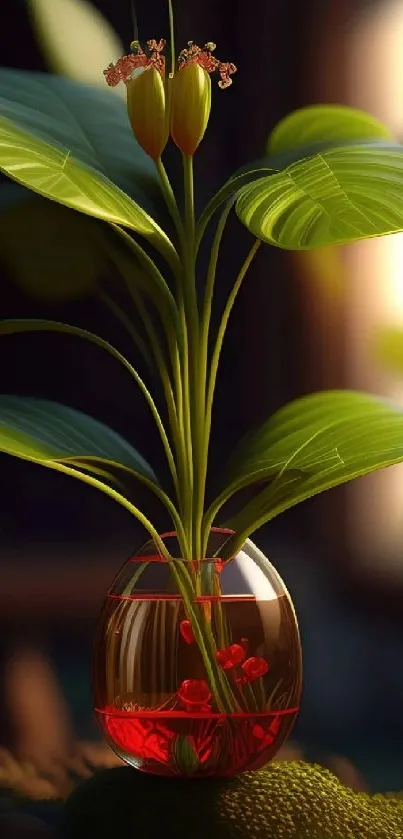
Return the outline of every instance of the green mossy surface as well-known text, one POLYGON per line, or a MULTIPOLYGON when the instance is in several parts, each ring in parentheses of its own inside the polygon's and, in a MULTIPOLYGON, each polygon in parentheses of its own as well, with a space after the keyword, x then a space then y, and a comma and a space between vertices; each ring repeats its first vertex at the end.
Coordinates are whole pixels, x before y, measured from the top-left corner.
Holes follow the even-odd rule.
POLYGON ((139 773, 127 767, 101 771, 79 786, 66 802, 63 817, 63 839, 101 839, 115 837, 142 837, 146 839, 248 839, 403 839, 403 798, 352 792, 331 773, 322 767, 302 762, 274 762, 261 771, 226 780, 183 780, 158 778, 139 773))

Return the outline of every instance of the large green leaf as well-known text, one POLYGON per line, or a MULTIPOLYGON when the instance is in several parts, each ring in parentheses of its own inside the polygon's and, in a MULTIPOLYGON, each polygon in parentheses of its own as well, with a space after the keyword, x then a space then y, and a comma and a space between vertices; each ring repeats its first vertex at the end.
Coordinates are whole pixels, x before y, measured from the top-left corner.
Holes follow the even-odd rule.
POLYGON ((103 90, 55 75, 1 68, 0 73, 0 112, 3 118, 17 124, 20 128, 52 145, 70 151, 76 159, 86 166, 109 179, 141 204, 153 198, 163 206, 159 183, 153 163, 136 142, 129 122, 125 103, 115 96, 107 86, 103 90))
POLYGON ((175 259, 175 251, 167 236, 155 220, 164 205, 151 162, 135 142, 128 121, 125 105, 107 90, 103 91, 57 77, 2 69, 0 77, 0 169, 13 179, 44 196, 72 208, 101 219, 129 227, 145 236, 170 260, 175 259))
POLYGON ((328 145, 343 144, 347 142, 382 139, 393 140, 392 135, 388 128, 366 112, 356 109, 338 105, 312 105, 297 110, 288 115, 278 123, 270 135, 267 146, 267 154, 273 155, 314 145, 316 143, 327 143, 328 145))
POLYGON ((47 144, 42 140, 24 131, 14 123, 0 116, 0 168, 13 179, 46 197, 91 216, 128 227, 149 238, 168 242, 167 238, 148 214, 126 194, 104 176, 82 164, 71 152, 70 148, 47 144))
POLYGON ((403 147, 386 143, 375 143, 331 148, 291 164, 282 171, 269 177, 260 178, 240 191, 236 207, 238 217, 255 236, 265 242, 290 250, 303 250, 348 242, 403 231, 403 147))
POLYGON ((239 532, 254 529, 293 505, 323 491, 375 470, 403 461, 403 411, 388 401, 368 394, 351 391, 330 391, 299 398, 278 411, 257 431, 249 435, 236 449, 231 459, 225 481, 226 487, 219 501, 223 502, 237 491, 252 484, 264 486, 228 525, 239 532))
POLYGON ((70 407, 42 399, 9 395, 0 395, 0 451, 45 465, 71 461, 89 462, 84 468, 91 471, 91 460, 106 465, 119 464, 137 475, 158 484, 154 471, 144 458, 120 435, 102 423, 70 407))
POLYGON ((204 210, 198 222, 200 239, 211 217, 225 201, 234 201, 251 184, 262 178, 262 185, 266 185, 268 177, 285 171, 291 164, 338 146, 355 144, 359 141, 367 144, 372 141, 393 139, 387 127, 364 111, 337 105, 313 105, 293 112, 280 121, 270 135, 264 157, 244 166, 232 175, 229 179, 212 198, 204 210))

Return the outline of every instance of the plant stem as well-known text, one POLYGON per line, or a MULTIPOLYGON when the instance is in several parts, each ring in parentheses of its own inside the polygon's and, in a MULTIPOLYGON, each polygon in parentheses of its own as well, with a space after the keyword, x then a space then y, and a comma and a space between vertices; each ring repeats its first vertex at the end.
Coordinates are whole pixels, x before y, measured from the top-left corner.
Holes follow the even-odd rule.
MULTIPOLYGON (((210 370, 210 374, 207 391, 206 406, 205 429, 205 439, 209 439, 211 432, 211 425, 212 411, 215 389, 218 367, 227 326, 237 295, 241 287, 244 278, 261 244, 261 240, 255 240, 239 272, 233 287, 230 293, 222 315, 211 359, 210 370)), ((202 544, 205 551, 212 523, 208 516, 204 519, 202 544)))
MULTIPOLYGON (((148 532, 163 557, 167 560, 171 560, 171 556, 167 550, 163 541, 154 527, 146 516, 134 505, 123 496, 115 490, 96 478, 69 467, 59 462, 51 462, 47 461, 42 464, 48 468, 79 479, 90 486, 100 490, 112 499, 116 501, 136 518, 144 527, 148 532)), ((25 460, 33 460, 32 458, 24 457, 25 460)), ((42 463, 35 458, 34 462, 42 463)))
POLYGON ((230 713, 237 710, 237 706, 226 677, 216 662, 216 648, 214 638, 209 624, 201 610, 200 620, 197 613, 198 605, 195 601, 195 589, 186 565, 186 561, 173 561, 171 565, 173 574, 184 601, 185 608, 193 629, 194 635, 202 656, 208 679, 218 707, 220 711, 230 713))
POLYGON ((0 334, 10 334, 22 332, 56 332, 73 335, 85 339, 108 352, 113 357, 128 371, 144 395, 157 427, 166 456, 173 480, 177 481, 176 465, 165 428, 157 407, 151 393, 137 371, 119 350, 103 338, 82 328, 56 321, 33 319, 27 320, 12 319, 4 321, 0 324, 0 334))
MULTIPOLYGON (((75 466, 80 469, 86 469, 94 472, 93 463, 99 463, 113 468, 135 477, 138 481, 148 488, 161 502, 165 507, 171 518, 174 528, 180 539, 184 540, 184 531, 182 521, 178 510, 165 491, 156 483, 142 474, 124 464, 110 460, 97 456, 89 456, 84 459, 70 457, 66 457, 57 461, 64 464, 75 466), (92 464, 90 470, 88 464, 92 464)), ((106 477, 110 480, 116 480, 114 475, 103 470, 99 469, 97 472, 98 476, 106 477)))
MULTIPOLYGON (((171 320, 170 328, 176 330, 178 313, 175 299, 166 282, 163 276, 152 259, 136 240, 117 224, 111 223, 111 226, 125 242, 126 244, 136 256, 147 272, 161 295, 161 299, 166 306, 166 310, 170 312, 171 320)), ((158 309, 161 313, 162 318, 165 310, 162 307, 158 309)))
MULTIPOLYGON (((183 265, 181 272, 176 276, 177 306, 179 324, 178 331, 180 356, 174 369, 174 375, 178 421, 179 426, 181 474, 180 487, 180 504, 187 531, 187 544, 191 542, 192 522, 193 471, 193 461, 190 412, 189 371, 189 347, 185 300, 185 292, 183 278, 186 270, 183 265)), ((176 228, 181 247, 182 257, 186 251, 186 234, 169 178, 161 159, 156 160, 156 166, 166 204, 176 228)))
POLYGON ((161 158, 158 158, 155 162, 156 167, 160 180, 162 190, 167 207, 169 211, 179 237, 182 238, 184 233, 182 220, 179 211, 176 199, 166 170, 161 158))
POLYGON ((168 0, 169 25, 170 37, 171 61, 171 66, 170 75, 173 76, 175 69, 175 33, 174 24, 173 5, 172 0, 168 0))
POLYGON ((202 419, 203 425, 200 442, 201 450, 200 456, 199 487, 196 516, 197 525, 200 541, 198 545, 200 556, 204 556, 208 545, 203 542, 202 532, 208 465, 208 459, 211 427, 206 423, 206 396, 209 354, 209 338, 214 287, 220 246, 226 223, 233 204, 232 200, 226 206, 219 220, 212 246, 207 274, 202 317, 201 322, 201 331, 198 370, 199 395, 198 408, 199 415, 202 419))
POLYGON ((133 326, 131 320, 115 301, 104 291, 101 288, 98 292, 98 296, 100 300, 113 314, 121 323, 128 333, 145 361, 149 369, 152 369, 152 361, 146 345, 143 339, 133 326))
POLYGON ((192 508, 192 547, 195 557, 202 557, 201 532, 202 513, 204 504, 204 485, 203 480, 204 470, 202 462, 203 452, 205 389, 203 382, 203 376, 200 377, 200 327, 196 283, 196 255, 193 156, 183 155, 185 210, 185 228, 186 236, 182 250, 184 269, 184 300, 188 333, 189 357, 189 367, 190 429, 192 445, 193 477, 192 508))

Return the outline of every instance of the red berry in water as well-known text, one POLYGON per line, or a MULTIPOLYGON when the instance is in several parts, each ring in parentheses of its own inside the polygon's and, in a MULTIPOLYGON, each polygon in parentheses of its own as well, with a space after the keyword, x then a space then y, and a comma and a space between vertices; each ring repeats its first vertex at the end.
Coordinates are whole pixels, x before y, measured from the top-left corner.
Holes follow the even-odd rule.
POLYGON ((233 668, 242 663, 245 657, 245 652, 242 646, 238 644, 233 644, 222 650, 218 650, 216 654, 217 661, 224 670, 228 670, 233 668))
POLYGON ((186 643, 190 645, 195 642, 193 631, 191 624, 189 620, 182 620, 179 628, 182 636, 186 643))
POLYGON ((249 682, 259 678, 263 676, 267 673, 269 668, 267 662, 263 658, 257 657, 250 657, 242 664, 242 668, 249 682))

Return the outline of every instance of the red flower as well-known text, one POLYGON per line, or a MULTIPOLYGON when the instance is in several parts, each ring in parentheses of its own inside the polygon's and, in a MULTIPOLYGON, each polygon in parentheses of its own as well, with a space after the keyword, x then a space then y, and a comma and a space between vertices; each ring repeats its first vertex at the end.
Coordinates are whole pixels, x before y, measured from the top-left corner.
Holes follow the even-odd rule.
POLYGON ((229 670, 242 663, 245 657, 245 652, 242 646, 238 644, 233 644, 226 648, 217 651, 216 658, 221 667, 225 670, 229 670))
POLYGON ((115 744, 131 755, 146 760, 154 760, 166 764, 170 759, 170 744, 175 736, 171 731, 160 722, 147 720, 140 717, 135 717, 129 715, 105 716, 105 726, 110 737, 115 744))
POLYGON ((180 632, 186 643, 190 645, 195 642, 195 640, 190 620, 182 620, 179 627, 180 632))
POLYGON ((248 681, 252 681, 259 678, 263 676, 267 673, 269 668, 267 662, 263 658, 259 657, 250 657, 242 664, 242 668, 248 681))
POLYGON ((187 711, 192 713, 199 712, 207 713, 212 710, 210 704, 211 697, 211 693, 207 684, 204 680, 187 679, 182 682, 177 693, 178 699, 184 704, 187 711))

